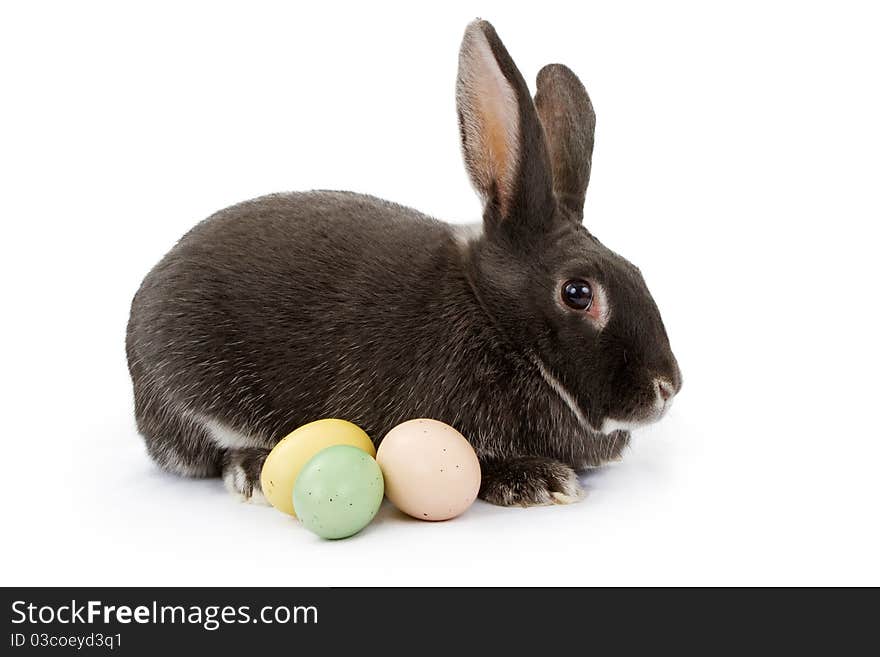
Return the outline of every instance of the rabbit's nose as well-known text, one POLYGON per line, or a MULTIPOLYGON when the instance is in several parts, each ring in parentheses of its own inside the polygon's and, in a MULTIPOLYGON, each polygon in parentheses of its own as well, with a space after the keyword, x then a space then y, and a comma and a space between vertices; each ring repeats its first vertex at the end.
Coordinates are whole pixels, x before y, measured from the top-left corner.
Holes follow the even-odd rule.
POLYGON ((676 391, 674 385, 664 378, 657 378, 654 382, 657 394, 663 405, 674 396, 676 391))

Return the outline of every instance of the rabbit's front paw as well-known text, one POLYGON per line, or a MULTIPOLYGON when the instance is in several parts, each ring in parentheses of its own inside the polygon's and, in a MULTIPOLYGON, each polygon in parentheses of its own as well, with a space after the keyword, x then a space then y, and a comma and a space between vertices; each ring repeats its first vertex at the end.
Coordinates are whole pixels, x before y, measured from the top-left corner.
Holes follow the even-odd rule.
POLYGON ((482 471, 481 498, 494 504, 505 506, 531 506, 555 504, 568 504, 580 500, 583 492, 573 468, 557 461, 539 457, 519 457, 505 460, 488 459, 481 462, 482 471))
POLYGON ((227 490, 242 501, 263 504, 268 503, 262 493, 260 481, 260 475, 263 464, 270 450, 261 448, 228 449, 224 456, 222 464, 222 477, 227 490))

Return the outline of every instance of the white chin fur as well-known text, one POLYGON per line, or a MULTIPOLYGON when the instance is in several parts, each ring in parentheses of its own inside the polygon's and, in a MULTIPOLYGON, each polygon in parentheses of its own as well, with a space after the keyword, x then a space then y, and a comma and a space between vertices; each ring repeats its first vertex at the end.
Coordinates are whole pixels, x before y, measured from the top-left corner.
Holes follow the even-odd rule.
POLYGON ((630 431, 651 424, 660 420, 667 412, 672 404, 672 398, 665 402, 658 398, 654 411, 651 416, 641 420, 620 420, 612 418, 606 418, 598 432, 606 435, 616 431, 630 431))
POLYGON ((606 418, 599 429, 599 433, 607 435, 617 431, 630 431, 647 423, 644 422, 628 421, 606 418))

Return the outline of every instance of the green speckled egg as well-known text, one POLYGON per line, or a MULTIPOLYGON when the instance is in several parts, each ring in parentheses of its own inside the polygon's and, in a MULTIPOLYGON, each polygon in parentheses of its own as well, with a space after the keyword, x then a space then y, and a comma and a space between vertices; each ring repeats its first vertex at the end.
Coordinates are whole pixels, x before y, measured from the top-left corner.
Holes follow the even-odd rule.
POLYGON ((293 491, 293 502, 298 517, 305 527, 322 538, 331 539, 345 538, 357 533, 371 521, 380 507, 384 493, 384 482, 382 472, 374 459, 361 449, 346 445, 336 445, 322 450, 309 460, 298 474, 293 491))

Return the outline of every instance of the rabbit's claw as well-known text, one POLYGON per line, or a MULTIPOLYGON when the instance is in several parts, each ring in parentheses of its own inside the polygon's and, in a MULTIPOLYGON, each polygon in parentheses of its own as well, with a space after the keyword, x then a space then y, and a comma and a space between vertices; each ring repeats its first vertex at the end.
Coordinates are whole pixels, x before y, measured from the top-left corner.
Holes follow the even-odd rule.
POLYGON ((568 504, 579 501, 583 495, 583 491, 572 468, 560 462, 540 457, 519 457, 514 459, 500 460, 488 460, 483 463, 483 479, 480 492, 481 498, 492 503, 505 506, 536 506, 556 504, 568 504))
POLYGON ((222 465, 222 476, 224 484, 227 490, 241 501, 259 504, 268 504, 261 490, 260 478, 261 468, 270 450, 261 448, 228 449, 224 455, 222 465))

